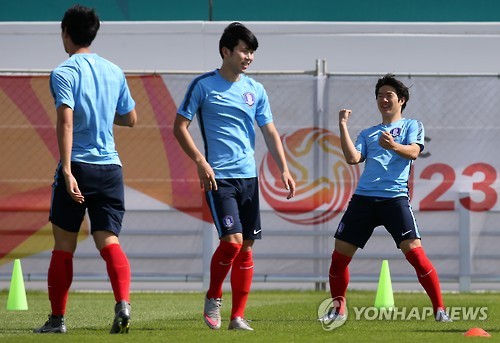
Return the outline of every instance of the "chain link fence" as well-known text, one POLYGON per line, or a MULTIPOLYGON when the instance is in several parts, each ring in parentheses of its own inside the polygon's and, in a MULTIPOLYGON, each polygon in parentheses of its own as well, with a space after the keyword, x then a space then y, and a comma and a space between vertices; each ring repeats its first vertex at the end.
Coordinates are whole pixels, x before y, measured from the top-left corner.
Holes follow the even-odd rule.
MULTIPOLYGON (((378 124, 380 119, 375 100, 374 86, 380 75, 349 75, 329 74, 319 70, 301 73, 257 73, 250 75, 264 84, 270 99, 276 125, 282 137, 290 166, 298 185, 297 197, 287 202, 262 138, 258 133, 255 156, 260 170, 263 238, 254 245, 255 282, 276 282, 285 288, 294 283, 324 286, 327 279, 334 232, 363 167, 347 165, 343 160, 338 138, 337 114, 340 107, 354 110, 348 126, 353 140, 363 128, 378 124)), ((500 79, 495 75, 397 75, 410 88, 411 96, 403 116, 422 120, 426 131, 426 148, 414 166, 411 180, 412 202, 423 238, 423 244, 439 272, 443 282, 463 285, 464 291, 479 283, 499 282, 498 258, 499 229, 498 172, 500 165, 494 149, 500 136, 500 79)), ((206 283, 209 259, 217 241, 216 234, 205 206, 194 165, 184 154, 173 137, 172 128, 176 110, 190 82, 198 73, 166 73, 126 74, 137 108, 139 119, 136 128, 115 128, 117 148, 123 163, 126 188, 126 214, 120 239, 130 259, 134 282, 154 283, 157 288, 168 288, 168 282, 206 283)), ((12 260, 22 258, 25 279, 35 281, 45 280, 52 247, 52 236, 48 216, 53 175, 59 158, 55 129, 56 114, 49 90, 48 73, 31 73, 19 72, 0 73, 0 271, 0 279, 7 279, 12 260)), ((383 228, 378 228, 364 250, 359 251, 351 264, 351 281, 377 282, 381 260, 390 259, 393 280, 418 284, 413 270, 383 228)), ((74 264, 75 281, 103 281, 107 279, 105 267, 88 235, 88 224, 84 222, 74 264)), ((201 137, 195 120, 191 132, 201 148, 201 137)))

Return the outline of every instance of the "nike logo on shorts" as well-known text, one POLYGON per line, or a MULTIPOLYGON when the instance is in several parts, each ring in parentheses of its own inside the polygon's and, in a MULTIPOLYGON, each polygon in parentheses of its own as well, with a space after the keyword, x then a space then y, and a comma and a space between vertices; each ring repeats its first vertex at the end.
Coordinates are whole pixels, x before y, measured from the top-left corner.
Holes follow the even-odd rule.
POLYGON ((402 233, 402 236, 404 236, 409 233, 413 231, 412 230, 408 230, 408 231, 402 233))
POLYGON ((262 231, 262 229, 258 230, 253 230, 253 234, 256 235, 262 231))

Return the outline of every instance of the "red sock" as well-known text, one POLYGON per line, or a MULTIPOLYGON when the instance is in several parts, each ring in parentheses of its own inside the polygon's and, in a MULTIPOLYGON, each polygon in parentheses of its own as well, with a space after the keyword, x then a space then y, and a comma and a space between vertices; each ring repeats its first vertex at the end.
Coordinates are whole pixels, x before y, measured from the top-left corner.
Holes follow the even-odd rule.
POLYGON ((424 249, 421 247, 416 247, 405 254, 406 258, 415 269, 419 281, 430 298, 435 312, 436 312, 438 308, 444 308, 440 287, 438 274, 433 265, 426 255, 424 249))
POLYGON ((104 247, 100 252, 101 256, 105 260, 108 276, 109 276, 116 303, 123 301, 130 302, 130 288, 131 276, 130 265, 127 257, 120 245, 121 244, 110 244, 104 247))
POLYGON ((349 281, 349 271, 348 266, 352 258, 348 256, 343 255, 335 251, 333 251, 331 264, 329 272, 329 281, 331 297, 335 302, 339 302, 338 306, 335 307, 335 311, 336 311, 340 314, 344 314, 345 304, 345 297, 347 288, 349 281))
POLYGON ((232 266, 234 260, 241 248, 242 244, 231 243, 221 240, 219 245, 212 257, 210 269, 210 285, 207 294, 207 298, 222 298, 222 288, 224 280, 232 266))
POLYGON ((51 304, 52 315, 64 315, 65 313, 69 290, 73 279, 73 255, 72 253, 60 250, 53 250, 48 272, 48 293, 51 304))
POLYGON ((252 282, 254 266, 252 255, 252 250, 244 250, 246 251, 240 250, 234 261, 231 273, 232 302, 232 306, 231 321, 236 317, 244 317, 244 313, 252 282))

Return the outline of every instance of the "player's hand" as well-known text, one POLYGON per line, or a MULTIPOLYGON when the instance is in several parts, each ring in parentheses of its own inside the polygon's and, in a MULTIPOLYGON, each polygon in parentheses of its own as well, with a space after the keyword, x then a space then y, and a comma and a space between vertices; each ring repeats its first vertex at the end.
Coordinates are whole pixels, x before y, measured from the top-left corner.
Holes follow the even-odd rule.
POLYGON ((204 163, 198 164, 197 169, 200 182, 200 187, 205 191, 216 190, 218 189, 217 184, 215 178, 215 174, 213 170, 210 165, 206 162, 202 162, 204 163))
POLYGON ((282 180, 284 184, 286 190, 290 191, 289 192, 287 196, 287 199, 289 199, 295 196, 296 185, 294 180, 288 171, 287 171, 282 174, 282 180))
POLYGON ((339 123, 347 123, 348 119, 352 113, 352 110, 348 109, 341 109, 339 112, 339 123))
POLYGON ((84 197, 79 189, 78 184, 76 180, 72 174, 65 176, 66 188, 69 194, 74 201, 80 204, 84 203, 84 197))
POLYGON ((385 132, 382 132, 379 138, 379 145, 384 148, 388 150, 393 150, 394 148, 395 142, 391 134, 387 132, 383 131, 385 132))

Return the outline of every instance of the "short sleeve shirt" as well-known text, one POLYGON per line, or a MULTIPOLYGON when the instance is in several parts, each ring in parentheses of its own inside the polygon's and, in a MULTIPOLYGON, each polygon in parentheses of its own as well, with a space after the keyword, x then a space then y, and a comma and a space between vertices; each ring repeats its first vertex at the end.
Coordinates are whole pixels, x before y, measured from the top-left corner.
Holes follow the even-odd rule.
POLYGON ((135 107, 135 103, 130 93, 124 73, 119 67, 107 60, 95 54, 74 54, 68 59, 51 72, 50 79, 50 89, 55 102, 56 109, 63 104, 73 109, 73 143, 71 161, 99 164, 116 164, 121 165, 115 146, 113 131, 113 126, 115 114, 122 115, 127 114, 135 107))
POLYGON ((393 151, 385 149, 379 145, 378 141, 382 131, 389 132, 397 143, 408 145, 414 143, 418 144, 422 152, 424 145, 424 128, 421 122, 417 120, 404 118, 388 125, 380 124, 364 130, 359 135, 356 141, 355 146, 365 160, 365 167, 354 194, 379 197, 389 197, 408 196, 409 191, 408 186, 409 177, 413 160, 402 157, 393 151))
POLYGON ((197 114, 205 149, 205 154, 208 162, 214 170, 216 178, 249 178, 258 176, 254 155, 255 143, 255 122, 260 127, 272 122, 273 119, 267 95, 262 84, 241 73, 240 79, 235 82, 229 82, 220 75, 219 71, 215 70, 201 75, 192 81, 181 104, 178 109, 177 113, 192 121, 197 114))

